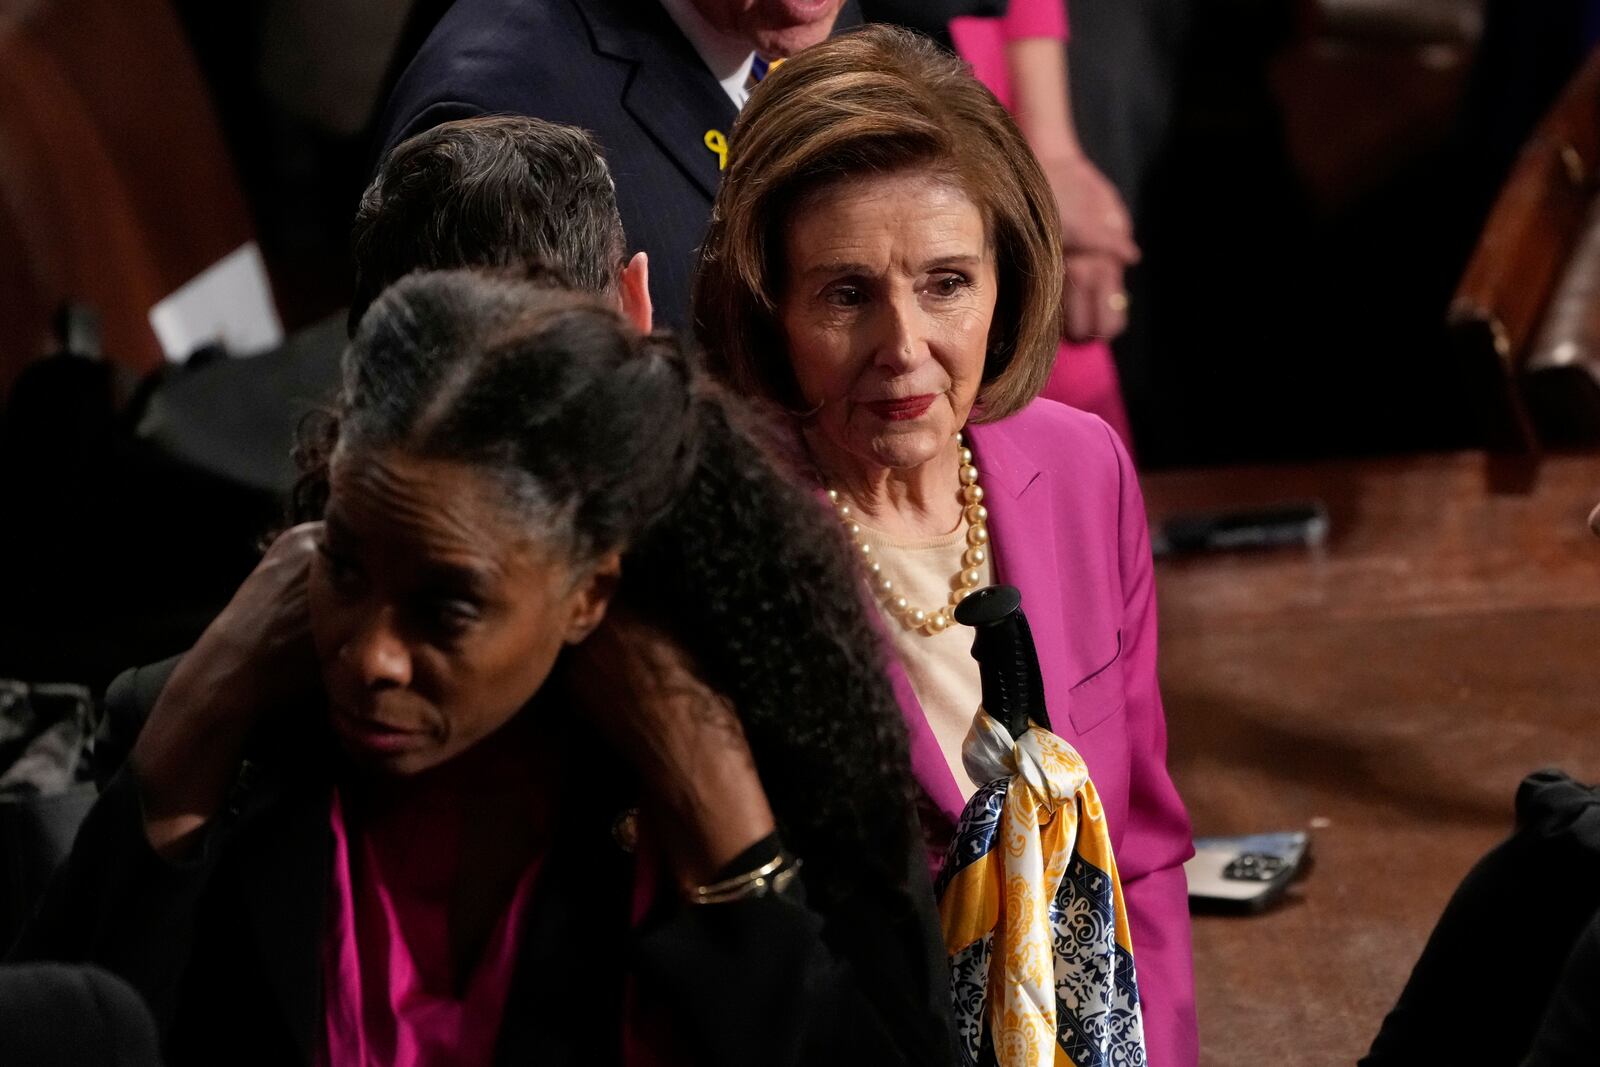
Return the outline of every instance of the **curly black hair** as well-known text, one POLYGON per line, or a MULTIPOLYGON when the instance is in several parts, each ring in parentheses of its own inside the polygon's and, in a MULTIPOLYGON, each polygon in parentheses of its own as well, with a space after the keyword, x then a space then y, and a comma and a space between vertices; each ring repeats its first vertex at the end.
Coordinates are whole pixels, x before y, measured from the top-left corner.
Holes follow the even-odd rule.
POLYGON ((672 634, 693 658, 706 682, 730 700, 742 724, 785 842, 805 860, 807 890, 835 903, 859 891, 901 883, 913 863, 912 789, 905 727, 884 671, 882 636, 874 625, 846 539, 826 510, 775 459, 757 417, 710 380, 690 351, 668 332, 640 336, 596 298, 503 276, 447 270, 410 275, 377 298, 345 354, 339 410, 307 440, 297 501, 300 519, 315 518, 326 501, 327 463, 333 449, 400 448, 417 455, 470 463, 501 480, 521 520, 579 564, 611 550, 624 552, 618 600, 672 634))

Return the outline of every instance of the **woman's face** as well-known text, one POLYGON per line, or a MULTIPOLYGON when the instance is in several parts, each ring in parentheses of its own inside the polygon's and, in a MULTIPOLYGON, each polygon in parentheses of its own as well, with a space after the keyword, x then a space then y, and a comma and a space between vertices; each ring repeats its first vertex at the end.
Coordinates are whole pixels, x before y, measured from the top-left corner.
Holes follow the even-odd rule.
POLYGON ((790 217, 785 234, 785 277, 778 314, 806 408, 820 407, 810 425, 835 449, 866 465, 901 469, 918 466, 940 454, 968 418, 980 386, 997 295, 997 271, 982 212, 960 188, 945 178, 897 172, 838 181, 805 198, 790 217))
POLYGON ((341 448, 332 464, 324 543, 309 577, 310 621, 335 733, 344 749, 361 763, 397 775, 417 774, 453 759, 510 721, 544 683, 562 646, 585 637, 601 620, 619 566, 614 555, 598 566, 576 568, 516 523, 499 484, 470 465, 413 457, 398 451, 347 454, 341 448))

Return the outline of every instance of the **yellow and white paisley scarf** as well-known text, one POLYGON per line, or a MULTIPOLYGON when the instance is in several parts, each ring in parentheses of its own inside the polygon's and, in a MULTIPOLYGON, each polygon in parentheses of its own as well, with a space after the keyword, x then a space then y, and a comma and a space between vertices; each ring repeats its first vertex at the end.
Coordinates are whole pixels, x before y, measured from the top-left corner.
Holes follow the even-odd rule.
POLYGON ((1142 1023, 1127 916, 1103 810, 1082 758, 1068 742, 1036 726, 1014 741, 1005 726, 980 709, 963 747, 963 761, 973 781, 985 783, 967 803, 938 881, 941 918, 952 969, 952 991, 963 1064, 967 1067, 1141 1067, 1146 1063, 1142 1023))

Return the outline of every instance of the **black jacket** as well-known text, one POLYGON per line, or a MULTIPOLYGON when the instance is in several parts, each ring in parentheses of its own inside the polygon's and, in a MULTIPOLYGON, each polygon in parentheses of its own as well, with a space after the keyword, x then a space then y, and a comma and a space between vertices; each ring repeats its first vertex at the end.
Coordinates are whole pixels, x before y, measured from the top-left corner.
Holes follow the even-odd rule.
MULTIPOLYGON (((616 185, 619 208, 630 248, 649 253, 656 316, 663 325, 688 326, 692 277, 720 176, 718 155, 705 144, 708 130, 730 135, 738 110, 658 0, 458 0, 440 21, 399 80, 379 127, 384 152, 401 140, 446 121, 492 113, 521 114, 581 127, 598 136, 616 185)), ((838 20, 840 28, 860 22, 850 0, 838 20)))
POLYGON ((1417 1064, 1471 1063, 1489 1067, 1548 1067, 1597 1061, 1594 1037, 1600 1030, 1600 919, 1594 919, 1600 906, 1600 789, 1579 784, 1563 773, 1546 770, 1527 776, 1516 793, 1516 832, 1481 859, 1467 875, 1445 909, 1394 1008, 1390 1011, 1360 1067, 1410 1067, 1417 1064))
POLYGON ((1600 911, 1597 911, 1582 932, 1554 989, 1527 1056, 1519 1067, 1587 1067, 1595 1062, 1600 1043, 1600 911))
MULTIPOLYGON (((948 976, 926 873, 915 871, 907 884, 826 917, 799 900, 767 897, 708 907, 674 906, 636 930, 628 922, 632 859, 615 845, 610 829, 616 812, 572 808, 541 870, 506 1006, 496 1056, 498 1064, 597 1065, 620 1062, 624 981, 677 1038, 676 1062, 699 1065, 950 1064, 954 1057, 948 1017, 948 976)), ((292 761, 257 748, 243 770, 227 806, 192 859, 175 865, 154 854, 144 833, 136 782, 127 766, 119 771, 86 821, 69 859, 12 954, 13 959, 94 962, 125 979, 146 998, 158 1022, 169 1064, 311 1064, 323 1027, 320 951, 334 848, 328 819, 332 766, 300 748, 292 761)), ((143 719, 171 671, 171 662, 122 675, 107 694, 108 712, 115 720, 143 719)))

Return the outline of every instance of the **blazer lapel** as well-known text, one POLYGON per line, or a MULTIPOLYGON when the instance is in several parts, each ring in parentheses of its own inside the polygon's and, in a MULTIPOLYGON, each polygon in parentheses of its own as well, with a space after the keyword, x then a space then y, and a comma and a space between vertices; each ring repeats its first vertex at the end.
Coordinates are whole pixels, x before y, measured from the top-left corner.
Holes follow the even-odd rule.
POLYGON ((563 828, 537 876, 503 1014, 494 1062, 503 1067, 534 1063, 549 1067, 604 1067, 623 1058, 624 977, 628 972, 628 897, 633 861, 616 845, 609 824, 614 812, 602 801, 575 791, 564 798, 563 828))
POLYGON ((885 642, 888 659, 888 674, 908 731, 913 775, 934 807, 948 819, 953 829, 965 806, 960 789, 940 747, 906 673, 886 637, 885 642))
POLYGON ((251 808, 259 807, 254 827, 240 829, 256 838, 252 848, 240 850, 242 885, 245 909, 258 940, 260 963, 303 1063, 312 1063, 321 1021, 322 995, 320 952, 331 867, 332 838, 328 823, 330 791, 311 787, 302 788, 262 787, 259 797, 251 797, 251 808))
POLYGON ((982 483, 988 490, 989 526, 996 582, 1017 587, 1023 593, 1022 606, 1037 646, 1053 733, 1071 738, 1070 723, 1064 701, 1073 679, 1052 678, 1053 650, 1065 647, 1066 623, 1065 605, 1061 596, 1062 577, 1056 552, 1057 529, 1048 477, 1008 435, 1003 425, 991 424, 969 427, 968 436, 982 483))
MULTIPOLYGON (((870 621, 879 636, 886 663, 886 671, 907 729, 913 775, 933 806, 945 815, 953 826, 959 818, 964 806, 959 788, 899 658, 874 601, 870 596, 863 596, 870 621)), ((833 509, 820 489, 815 497, 826 510, 829 518, 833 518, 833 509)))
POLYGON ((625 5, 593 1, 575 5, 588 23, 599 53, 634 64, 623 93, 622 106, 650 137, 711 200, 720 181, 719 155, 707 146, 707 133, 714 130, 725 139, 731 134, 738 110, 660 3, 650 2, 625 5))

